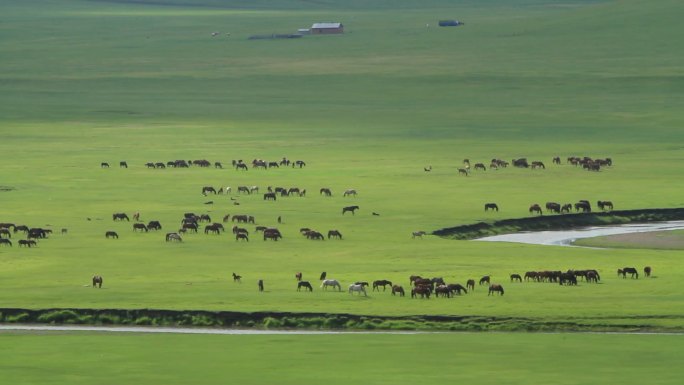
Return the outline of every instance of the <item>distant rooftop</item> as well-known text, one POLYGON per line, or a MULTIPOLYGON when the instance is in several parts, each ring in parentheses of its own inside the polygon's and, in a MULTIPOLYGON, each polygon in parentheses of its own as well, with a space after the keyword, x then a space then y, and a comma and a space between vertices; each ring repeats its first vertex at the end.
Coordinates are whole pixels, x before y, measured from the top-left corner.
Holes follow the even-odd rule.
POLYGON ((342 24, 340 23, 322 22, 324 23, 314 23, 311 28, 313 29, 320 28, 324 28, 322 29, 329 28, 341 28, 342 24))

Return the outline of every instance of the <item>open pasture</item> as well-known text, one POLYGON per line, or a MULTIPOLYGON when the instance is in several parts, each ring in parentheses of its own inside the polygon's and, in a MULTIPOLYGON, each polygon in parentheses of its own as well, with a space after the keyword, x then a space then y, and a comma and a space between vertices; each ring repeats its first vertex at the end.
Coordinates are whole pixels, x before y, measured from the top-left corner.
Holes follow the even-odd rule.
POLYGON ((155 384, 224 384, 227 379, 244 384, 280 383, 285 384, 320 383, 322 378, 329 384, 370 382, 374 384, 402 384, 446 381, 456 383, 501 384, 525 384, 540 378, 555 384, 576 384, 607 381, 614 381, 621 384, 678 384, 684 373, 678 359, 684 344, 683 336, 555 334, 518 334, 496 333, 487 334, 359 335, 269 335, 263 336, 104 334, 82 333, 53 333, 38 335, 2 332, 0 336, 4 348, 0 352, 0 372, 7 383, 104 384, 136 383, 155 384), (429 352, 422 354, 415 353, 427 347, 429 352))
POLYGON ((568 2, 540 1, 430 2, 415 9, 389 9, 387 4, 361 1, 315 5, 286 0, 276 9, 237 2, 206 2, 206 8, 170 1, 158 5, 111 1, 10 1, 5 7, 0 46, 0 100, 2 221, 55 230, 34 248, 0 246, 0 302, 6 307, 164 308, 251 311, 296 311, 392 315, 417 314, 456 314, 586 319, 590 322, 681 327, 684 271, 676 251, 566 249, 451 241, 428 236, 414 239, 411 234, 485 219, 525 217, 534 203, 611 200, 618 209, 683 206, 682 154, 681 47, 670 38, 680 32, 676 1, 568 2), (507 289, 504 296, 488 297, 483 287, 457 298, 421 300, 370 292, 368 297, 320 291, 318 277, 323 270, 344 285, 385 278, 409 288, 408 276, 415 274, 461 283, 488 275, 507 289), (228 214, 253 215, 249 241, 236 241, 228 225, 222 234, 183 234, 183 242, 164 242, 165 233, 177 230, 184 212, 210 215, 215 223, 228 214), (571 287, 538 283, 509 283, 509 274, 543 270, 598 269, 602 282, 571 287), (293 29, 331 18, 345 23, 345 35, 276 41, 248 41, 247 35, 293 29), (467 177, 457 173, 466 157, 474 163, 521 158, 545 162, 545 169, 472 170, 467 177), (230 166, 233 159, 278 161, 284 157, 306 161, 306 167, 236 170, 230 166), (565 163, 566 156, 611 157, 614 165, 593 173, 565 163), (221 162, 225 168, 147 168, 145 164, 179 159, 221 162), (160 221, 161 231, 134 232, 130 221, 112 221, 112 213, 138 213, 143 222, 160 221), (623 280, 614 274, 617 268, 652 266, 658 279, 623 280), (267 186, 307 189, 307 196, 264 200, 267 186), (299 233, 304 226, 322 232, 338 229, 344 239, 308 240, 299 233), (255 226, 279 227, 283 240, 265 241, 254 233, 255 226), (467 23, 454 29, 431 26, 446 13, 467 23), (296 292, 296 272, 313 283, 314 293, 296 292), (232 194, 202 195, 204 186, 232 187, 232 194), (90 278, 97 273, 105 279, 101 290, 90 289, 90 278), (237 194, 237 186, 259 186, 260 194, 237 194), (484 203, 495 202, 501 210, 484 212, 484 203), (106 231, 116 231, 119 239, 105 239, 106 231), (232 272, 242 275, 242 284, 232 282, 232 272), (354 216, 341 208, 358 204, 354 216), (333 190, 330 198, 318 193, 323 187, 333 190), (215 29, 232 35, 211 38, 215 29), (259 279, 265 281, 263 294, 256 289, 259 279), (649 24, 648 35, 635 26, 649 24), (359 194, 342 196, 350 188, 359 194))

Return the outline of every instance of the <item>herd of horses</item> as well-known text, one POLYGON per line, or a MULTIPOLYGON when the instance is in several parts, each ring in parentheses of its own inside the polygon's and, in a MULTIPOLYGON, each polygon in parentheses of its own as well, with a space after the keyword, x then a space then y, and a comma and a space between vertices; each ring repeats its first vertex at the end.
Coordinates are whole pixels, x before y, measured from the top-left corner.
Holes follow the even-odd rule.
MULTIPOLYGON (((541 161, 529 161, 525 158, 512 159, 510 163, 497 158, 492 158, 489 164, 489 170, 496 170, 506 168, 512 164, 513 167, 521 168, 540 169, 546 169, 545 164, 541 161)), ((591 171, 600 171, 602 167, 612 166, 612 158, 596 159, 587 156, 581 157, 572 156, 567 158, 567 163, 576 166, 582 166, 584 170, 591 171)), ((469 159, 463 159, 463 167, 458 168, 458 174, 468 176, 472 170, 477 171, 486 171, 488 167, 483 163, 474 163, 472 167, 469 159)), ((561 158, 557 156, 552 158, 553 165, 562 165, 561 158)), ((432 170, 431 166, 423 169, 427 172, 432 170)))
MULTIPOLYGON (((19 247, 29 247, 27 248, 37 247, 37 241, 50 238, 48 237, 54 232, 50 229, 35 227, 29 227, 25 225, 18 225, 14 223, 0 223, 0 246, 6 247, 7 246, 12 247, 13 243, 11 240, 13 233, 16 237, 20 232, 25 235, 26 239, 21 239, 17 242, 19 247)), ((67 233, 67 229, 62 229, 61 231, 62 235, 67 233)))
MULTIPOLYGON (((165 162, 148 162, 143 165, 147 168, 154 169, 179 168, 189 168, 193 166, 204 168, 210 168, 213 163, 214 168, 223 169, 223 163, 218 161, 212 163, 206 159, 190 160, 179 159, 165 162)), ((282 166, 296 168, 302 168, 306 166, 306 162, 302 160, 291 161, 284 156, 280 161, 268 161, 261 159, 253 159, 251 163, 251 168, 256 169, 262 169, 279 168, 282 166)), ((230 161, 235 170, 249 170, 248 165, 242 159, 234 160, 230 161)), ((125 161, 119 161, 120 168, 128 168, 128 163, 125 161)), ((110 168, 109 162, 101 162, 100 167, 106 169, 110 168)))
MULTIPOLYGON (((581 200, 574 204, 570 203, 562 204, 555 202, 547 202, 544 207, 547 213, 558 214, 571 213, 572 211, 586 213, 591 213, 592 209, 591 203, 587 200, 581 200)), ((599 200, 597 203, 598 208, 603 211, 609 211, 614 209, 614 204, 610 201, 603 201, 599 200)), ((540 204, 535 203, 535 204, 530 205, 528 210, 530 214, 534 214, 543 215, 544 210, 540 204)), ((497 203, 490 202, 484 204, 484 211, 499 211, 499 207, 497 203)))

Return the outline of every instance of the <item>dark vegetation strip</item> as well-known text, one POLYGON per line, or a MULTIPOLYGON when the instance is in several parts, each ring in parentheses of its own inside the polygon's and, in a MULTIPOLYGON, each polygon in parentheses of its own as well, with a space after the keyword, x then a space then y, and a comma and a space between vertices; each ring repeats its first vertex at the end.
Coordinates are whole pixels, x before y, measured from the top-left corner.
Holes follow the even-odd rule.
POLYGON ((634 223, 660 222, 684 219, 684 208, 672 208, 668 209, 645 209, 587 213, 546 215, 524 218, 508 219, 490 222, 481 222, 436 230, 431 234, 446 238, 461 240, 474 239, 489 236, 527 231, 567 230, 590 226, 601 226, 634 223))
POLYGON ((62 308, 40 309, 2 308, 0 312, 0 322, 28 324, 36 323, 43 324, 115 325, 184 326, 231 328, 343 330, 418 330, 449 331, 511 331, 544 332, 577 331, 610 332, 683 332, 684 328, 655 325, 648 321, 665 320, 682 317, 669 315, 642 317, 613 318, 603 317, 598 318, 542 319, 515 317, 462 316, 428 315, 398 316, 371 316, 347 314, 269 312, 245 312, 138 309, 94 309, 62 308))

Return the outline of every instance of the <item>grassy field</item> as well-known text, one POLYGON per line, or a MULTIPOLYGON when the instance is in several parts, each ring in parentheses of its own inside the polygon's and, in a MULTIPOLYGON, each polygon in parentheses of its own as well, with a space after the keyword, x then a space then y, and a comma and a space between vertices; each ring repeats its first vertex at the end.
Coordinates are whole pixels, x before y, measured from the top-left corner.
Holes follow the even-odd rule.
POLYGON ((487 384, 526 384, 541 378, 555 384, 579 384, 606 379, 624 384, 678 384, 684 372, 678 360, 684 345, 682 336, 550 334, 501 334, 368 335, 248 336, 138 335, 106 334, 67 334, 23 335, 19 333, 0 333, 3 348, 0 352, 0 373, 6 383, 19 384, 57 383, 84 384, 96 383, 105 384, 137 383, 154 384, 223 384, 228 381, 244 384, 278 383, 283 384, 317 383, 342 384, 354 383, 395 384, 442 381, 487 384))
POLYGON ((533 202, 611 199, 618 209, 683 206, 682 153, 682 47, 672 37, 682 33, 678 1, 481 1, 404 3, 396 8, 387 1, 276 2, 197 1, 191 6, 181 1, 145 2, 43 0, 3 2, 0 29, 0 148, 5 160, 0 171, 2 221, 56 229, 56 233, 33 249, 0 247, 0 304, 4 307, 168 308, 249 311, 349 312, 359 314, 448 314, 585 318, 590 322, 682 327, 684 269, 675 250, 586 250, 453 241, 436 238, 411 239, 411 231, 436 229, 486 219, 523 217, 533 202), (490 274, 507 288, 505 297, 487 297, 484 288, 452 300, 410 301, 379 292, 365 299, 337 293, 296 293, 294 274, 299 271, 316 283, 321 270, 346 284, 359 280, 390 279, 407 287, 409 275, 441 276, 453 283, 490 274), (163 232, 176 229, 184 212, 209 213, 215 221, 227 214, 254 214, 259 225, 274 226, 282 215, 283 241, 238 243, 230 236, 188 235, 182 244, 166 244, 163 232), (222 169, 147 170, 144 163, 184 159, 206 159, 230 164, 231 159, 282 159, 305 159, 306 168, 238 171, 222 169), (602 284, 567 288, 549 284, 508 284, 508 275, 538 269, 596 268, 604 275, 602 284), (265 202, 261 196, 201 196, 203 186, 257 185, 307 188, 307 197, 265 202), (252 34, 287 33, 321 20, 340 20, 347 29, 343 36, 308 36, 301 39, 256 41, 246 39, 252 34), (520 158, 545 161, 547 170, 508 169, 456 175, 463 159, 489 164, 490 158, 520 158), (591 174, 569 165, 550 166, 552 156, 613 157, 614 166, 591 174), (163 233, 134 234, 129 223, 112 222, 112 212, 138 212, 143 220, 161 220, 163 233), (651 265, 658 280, 619 280, 613 273, 617 267, 651 265), (345 240, 316 242, 303 239, 298 229, 341 230, 345 240), (448 17, 466 21, 464 28, 438 28, 436 21, 448 17), (102 291, 86 288, 93 273, 105 277, 102 291), (482 212, 484 202, 498 202, 500 213, 482 212), (342 206, 359 204, 358 214, 341 216, 342 206), (336 195, 328 199, 317 194, 320 187, 330 187, 336 195), (358 189, 358 198, 341 197, 345 188, 358 189), (104 240, 107 230, 118 231, 120 240, 104 240), (243 284, 232 284, 231 272, 243 275, 243 284), (257 293, 256 280, 265 280, 266 292, 257 293), (126 159, 129 169, 116 166, 126 159))

